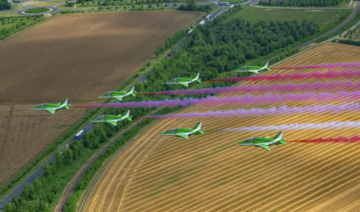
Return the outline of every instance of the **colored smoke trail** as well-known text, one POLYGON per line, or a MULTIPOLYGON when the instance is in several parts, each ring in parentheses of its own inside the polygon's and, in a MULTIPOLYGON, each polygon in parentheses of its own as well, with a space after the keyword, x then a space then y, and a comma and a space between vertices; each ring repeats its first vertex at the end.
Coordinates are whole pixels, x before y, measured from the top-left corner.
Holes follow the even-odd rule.
POLYGON ((310 143, 320 143, 331 142, 344 143, 348 143, 360 141, 360 137, 358 136, 347 137, 339 136, 341 137, 333 138, 324 138, 308 139, 300 140, 288 141, 291 142, 310 143))
POLYGON ((256 96, 247 94, 243 96, 235 96, 225 97, 221 98, 208 96, 209 97, 198 99, 194 98, 174 99, 168 99, 157 101, 152 101, 130 102, 121 103, 99 104, 80 106, 73 106, 79 108, 100 108, 104 107, 109 108, 123 108, 146 107, 148 108, 153 107, 169 107, 182 106, 182 107, 194 105, 208 105, 210 106, 226 104, 242 104, 265 103, 267 104, 272 103, 295 101, 309 102, 314 101, 318 102, 321 101, 349 101, 356 100, 360 99, 360 91, 352 92, 341 91, 337 93, 317 93, 311 92, 299 94, 288 93, 281 95, 277 93, 273 94, 272 93, 261 95, 256 96))
POLYGON ((178 114, 156 115, 152 116, 140 117, 140 119, 151 119, 174 118, 194 118, 213 117, 217 118, 222 117, 248 116, 261 115, 271 115, 286 114, 303 113, 307 112, 308 113, 338 113, 346 111, 360 111, 360 104, 356 103, 349 103, 351 104, 334 105, 330 104, 324 105, 316 105, 301 107, 295 107, 281 106, 277 108, 276 107, 266 108, 259 108, 243 109, 220 111, 222 110, 206 112, 202 112, 184 113, 178 114))
POLYGON ((360 71, 355 71, 351 70, 345 71, 337 71, 329 70, 327 72, 323 72, 301 73, 285 74, 269 75, 261 75, 245 77, 240 77, 228 78, 218 79, 204 80, 207 81, 217 81, 228 82, 247 81, 251 81, 272 80, 298 80, 311 78, 318 79, 328 79, 342 77, 347 78, 356 77, 360 77, 360 71))
POLYGON ((139 93, 136 95, 184 95, 207 94, 217 94, 221 93, 242 92, 264 92, 283 91, 292 92, 296 91, 313 90, 319 91, 340 90, 344 90, 353 89, 360 90, 360 82, 354 83, 350 81, 345 82, 333 82, 323 83, 317 82, 313 83, 293 84, 281 84, 267 85, 245 86, 225 87, 207 88, 195 90, 190 89, 184 90, 180 90, 164 91, 148 93, 139 93))
POLYGON ((353 63, 341 63, 325 64, 309 65, 301 66, 285 67, 273 68, 276 69, 314 69, 331 68, 353 68, 360 67, 360 62, 355 62, 353 63))
POLYGON ((347 121, 345 122, 336 122, 316 123, 312 123, 300 124, 294 123, 296 124, 280 125, 260 126, 245 127, 239 128, 233 128, 223 129, 223 131, 254 131, 273 130, 280 130, 278 131, 287 130, 295 130, 304 129, 302 130, 311 129, 323 129, 325 128, 330 129, 351 128, 356 128, 360 127, 360 122, 358 121, 347 121))

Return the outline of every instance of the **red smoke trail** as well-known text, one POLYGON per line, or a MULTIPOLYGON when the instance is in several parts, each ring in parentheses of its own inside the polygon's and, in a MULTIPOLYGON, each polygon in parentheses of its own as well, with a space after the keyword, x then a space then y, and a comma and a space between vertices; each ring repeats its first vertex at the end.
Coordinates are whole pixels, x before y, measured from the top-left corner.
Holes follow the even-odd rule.
POLYGON ((345 71, 339 71, 328 70, 328 72, 324 72, 302 73, 285 74, 269 75, 261 75, 245 77, 240 77, 228 78, 218 79, 204 80, 207 81, 219 81, 228 82, 247 81, 251 81, 272 80, 298 80, 312 78, 316 79, 333 78, 343 77, 346 78, 356 77, 360 77, 360 71, 355 71, 351 70, 345 71))
POLYGON ((310 139, 300 140, 288 141, 290 142, 307 143, 323 143, 327 142, 328 144, 329 142, 336 143, 350 143, 360 141, 360 137, 358 136, 347 137, 339 136, 341 137, 333 138, 320 138, 310 139))

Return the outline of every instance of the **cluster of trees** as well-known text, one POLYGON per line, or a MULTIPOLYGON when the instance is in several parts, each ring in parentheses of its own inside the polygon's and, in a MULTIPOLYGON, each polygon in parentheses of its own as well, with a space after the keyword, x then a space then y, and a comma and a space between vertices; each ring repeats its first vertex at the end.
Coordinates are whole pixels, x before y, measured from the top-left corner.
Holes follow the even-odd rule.
POLYGON ((260 2, 259 0, 259 5, 274 6, 284 6, 291 7, 289 6, 304 7, 317 7, 332 6, 338 6, 341 0, 279 0, 275 1, 269 0, 261 0, 260 2))
MULTIPOLYGON (((198 26, 182 49, 174 52, 171 58, 165 58, 159 63, 155 64, 154 71, 148 74, 147 79, 152 83, 138 84, 136 89, 143 89, 149 92, 170 89, 184 89, 180 86, 175 85, 167 86, 163 86, 163 83, 174 77, 193 77, 197 72, 201 73, 200 77, 204 80, 215 78, 219 74, 233 70, 243 65, 250 60, 255 60, 261 56, 265 56, 280 49, 287 48, 288 46, 304 40, 313 35, 319 31, 319 26, 306 20, 299 21, 286 21, 282 22, 278 21, 260 21, 254 24, 244 20, 240 19, 227 20, 227 13, 202 26, 198 26)), ((196 87, 209 86, 207 83, 197 84, 196 87)), ((236 12, 236 7, 233 12, 236 12)))
POLYGON ((0 10, 7 10, 11 9, 11 4, 6 0, 0 0, 0 10))
POLYGON ((209 12, 213 9, 213 5, 210 4, 206 5, 197 5, 195 4, 195 0, 187 0, 186 4, 185 5, 181 5, 178 9, 178 10, 193 11, 198 11, 209 12))

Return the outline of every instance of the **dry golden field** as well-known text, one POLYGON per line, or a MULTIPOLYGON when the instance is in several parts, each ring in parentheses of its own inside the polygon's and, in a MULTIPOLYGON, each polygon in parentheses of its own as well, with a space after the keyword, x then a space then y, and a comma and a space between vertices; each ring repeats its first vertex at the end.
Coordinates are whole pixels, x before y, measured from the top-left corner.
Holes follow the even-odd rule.
POLYGON ((164 45, 166 39, 180 29, 184 29, 201 16, 201 13, 170 11, 147 11, 143 12, 121 12, 57 15, 0 42, 0 169, 0 186, 29 161, 60 136, 73 124, 84 116, 85 109, 73 109, 57 112, 53 115, 43 111, 31 111, 30 108, 41 103, 59 103, 65 98, 69 98, 69 104, 75 104, 79 102, 103 102, 98 96, 108 91, 115 89, 124 82, 148 59, 154 54, 154 50, 164 45))
MULTIPOLYGON (((250 137, 263 136, 273 136, 281 130, 244 132, 225 132, 218 129, 229 128, 275 125, 294 123, 316 123, 334 121, 360 121, 357 113, 346 112, 339 114, 318 114, 270 115, 224 118, 182 119, 168 119, 162 120, 141 136, 111 164, 94 189, 85 208, 85 212, 144 211, 154 212, 167 211, 191 212, 204 211, 261 211, 317 211, 321 212, 340 211, 360 211, 360 145, 356 143, 300 143, 288 142, 293 140, 326 137, 350 136, 360 134, 359 130, 353 128, 333 130, 326 129, 316 130, 287 130, 283 132, 287 145, 271 146, 270 152, 251 146, 237 146, 236 143, 250 137), (159 136, 160 132, 173 127, 193 127, 198 121, 202 121, 205 134, 192 136, 187 140, 177 137, 159 136)), ((360 47, 331 43, 327 43, 282 63, 278 67, 343 62, 354 62, 359 60, 360 47)), ((215 107, 195 106, 187 108, 181 112, 200 112, 244 108, 281 106, 278 104, 256 105, 224 105, 215 107)), ((246 82, 241 85, 251 85, 269 83, 293 83, 316 82, 310 79, 305 80, 274 82, 246 82)), ((294 70, 272 70, 263 74, 271 75, 277 73, 294 73, 294 70)), ((287 106, 305 106, 305 103, 289 102, 287 106)), ((304 70, 298 72, 312 72, 316 70, 304 70)))

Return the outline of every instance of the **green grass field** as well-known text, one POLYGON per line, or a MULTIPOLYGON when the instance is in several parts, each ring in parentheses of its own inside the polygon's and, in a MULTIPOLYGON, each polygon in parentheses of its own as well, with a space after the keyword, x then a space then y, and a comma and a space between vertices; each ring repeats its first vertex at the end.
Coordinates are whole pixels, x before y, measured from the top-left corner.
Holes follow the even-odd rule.
POLYGON ((328 10, 324 11, 318 10, 305 10, 307 9, 301 10, 276 9, 264 8, 259 8, 248 6, 243 6, 243 8, 241 11, 234 14, 232 16, 229 20, 237 18, 242 18, 251 22, 254 23, 260 20, 275 21, 283 21, 296 20, 300 21, 304 18, 315 23, 319 25, 321 30, 322 30, 338 22, 341 22, 340 19, 344 21, 351 11, 347 10, 328 10))

